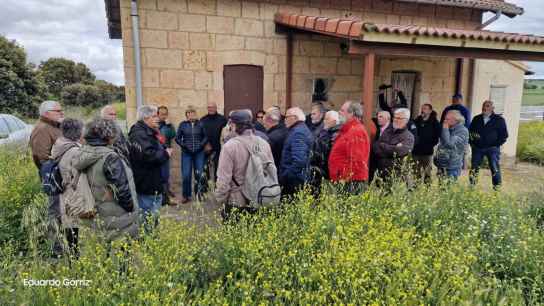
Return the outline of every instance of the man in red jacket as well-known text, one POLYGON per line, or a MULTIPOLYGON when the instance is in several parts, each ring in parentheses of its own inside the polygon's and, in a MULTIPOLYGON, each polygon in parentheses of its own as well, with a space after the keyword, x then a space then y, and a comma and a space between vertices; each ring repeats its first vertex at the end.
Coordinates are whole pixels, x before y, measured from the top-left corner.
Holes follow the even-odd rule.
POLYGON ((352 193, 358 193, 362 192, 369 177, 369 166, 370 140, 366 130, 361 121, 363 113, 361 104, 347 100, 343 105, 340 110, 341 119, 344 123, 333 145, 329 158, 329 172, 331 181, 337 183, 341 183, 345 192, 352 193))

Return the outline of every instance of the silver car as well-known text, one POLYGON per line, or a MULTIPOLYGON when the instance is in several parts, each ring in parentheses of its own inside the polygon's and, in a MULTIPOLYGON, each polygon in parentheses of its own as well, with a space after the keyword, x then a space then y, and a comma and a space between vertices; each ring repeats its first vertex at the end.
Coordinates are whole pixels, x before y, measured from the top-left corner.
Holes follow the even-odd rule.
POLYGON ((12 115, 8 114, 0 114, 0 148, 4 148, 8 147, 11 148, 15 148, 25 150, 28 148, 30 137, 32 130, 33 126, 27 124, 18 118, 12 115))

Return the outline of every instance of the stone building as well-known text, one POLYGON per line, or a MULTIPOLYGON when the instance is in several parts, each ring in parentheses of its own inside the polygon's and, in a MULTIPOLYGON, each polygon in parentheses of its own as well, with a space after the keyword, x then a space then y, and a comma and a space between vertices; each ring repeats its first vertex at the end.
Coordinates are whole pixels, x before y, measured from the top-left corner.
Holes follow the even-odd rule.
POLYGON ((466 105, 478 114, 483 100, 491 97, 495 99, 507 120, 511 135, 504 153, 514 157, 524 75, 528 68, 520 60, 544 61, 544 38, 519 34, 506 34, 482 29, 498 18, 512 18, 523 13, 523 8, 500 0, 199 0, 105 0, 110 35, 111 39, 122 39, 123 45, 128 119, 130 125, 135 119, 137 99, 147 104, 166 105, 170 108, 173 122, 177 124, 184 118, 184 108, 190 104, 197 106, 200 115, 205 115, 207 101, 217 102, 221 111, 239 108, 263 109, 276 104, 284 110, 290 106, 299 106, 308 111, 313 98, 326 98, 330 108, 338 108, 347 98, 364 102, 367 124, 377 108, 377 89, 380 84, 392 84, 405 92, 413 115, 417 114, 420 104, 431 102, 439 113, 449 103, 454 92, 464 94, 466 105), (496 12, 492 20, 484 20, 484 12, 496 12), (138 35, 132 35, 136 25, 138 35))

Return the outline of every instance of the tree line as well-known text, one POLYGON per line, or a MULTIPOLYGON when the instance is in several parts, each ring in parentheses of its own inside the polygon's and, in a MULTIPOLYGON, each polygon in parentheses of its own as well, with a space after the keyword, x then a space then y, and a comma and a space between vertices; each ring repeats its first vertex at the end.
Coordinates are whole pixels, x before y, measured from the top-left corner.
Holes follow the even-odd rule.
POLYGON ((84 63, 78 63, 69 59, 57 57, 48 59, 37 65, 28 61, 25 49, 14 40, 10 40, 0 34, 0 108, 2 113, 17 113, 24 116, 33 117, 38 116, 38 106, 44 100, 48 99, 62 101, 63 105, 72 106, 99 107, 115 101, 124 101, 124 86, 117 86, 103 80, 97 80, 96 77, 84 63))

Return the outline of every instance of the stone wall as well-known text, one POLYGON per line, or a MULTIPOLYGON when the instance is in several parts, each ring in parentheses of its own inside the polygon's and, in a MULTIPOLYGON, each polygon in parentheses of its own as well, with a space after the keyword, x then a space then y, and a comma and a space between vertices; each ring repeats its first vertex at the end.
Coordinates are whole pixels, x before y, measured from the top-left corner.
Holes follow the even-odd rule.
MULTIPOLYGON (((139 2, 140 13, 144 99, 146 103, 167 105, 172 109, 173 121, 178 123, 182 118, 183 110, 189 103, 197 106, 200 115, 204 114, 206 101, 216 101, 222 108, 223 100, 223 64, 249 64, 264 66, 264 106, 285 105, 285 92, 286 40, 284 35, 276 34, 273 19, 277 11, 333 17, 357 17, 369 22, 401 24, 417 23, 435 26, 461 28, 473 28, 481 21, 481 12, 459 8, 426 6, 381 0, 355 1, 300 0, 294 1, 279 0, 255 1, 206 0, 143 0, 139 2)), ((339 40, 329 39, 313 35, 295 35, 294 51, 293 104, 303 106, 306 110, 310 104, 312 80, 317 77, 335 78, 335 84, 330 93, 330 98, 335 106, 343 100, 360 98, 361 88, 362 59, 355 57, 349 57, 341 54, 339 40)), ((122 20, 127 102, 129 122, 135 117, 134 70, 129 1, 122 0, 122 20)))
MULTIPOLYGON (((266 0, 255 1, 209 0, 139 0, 139 7, 143 89, 145 104, 164 105, 169 106, 172 122, 177 126, 184 118, 184 110, 189 105, 196 105, 199 116, 205 115, 207 101, 217 102, 221 111, 224 103, 223 80, 223 66, 231 64, 247 64, 264 66, 264 109, 275 104, 285 108, 286 92, 286 62, 287 44, 285 34, 277 34, 273 16, 278 12, 298 13, 313 16, 342 17, 357 17, 369 22, 399 24, 418 24, 442 27, 471 29, 481 23, 482 12, 468 9, 410 4, 384 0, 266 0)), ((296 34, 294 38, 293 81, 293 104, 308 110, 311 102, 312 83, 315 78, 334 79, 334 84, 329 93, 332 108, 338 108, 345 99, 361 99, 362 57, 342 55, 340 40, 316 35, 296 34)), ((378 60, 376 86, 383 81, 389 82, 391 71, 405 69, 421 71, 421 94, 416 98, 421 102, 447 103, 453 91, 453 60, 384 58, 378 60)), ((121 0, 121 14, 127 105, 127 117, 129 125, 134 122, 136 115, 134 65, 129 0, 121 0)), ((179 151, 175 153, 172 166, 175 181, 179 182, 179 151)))

